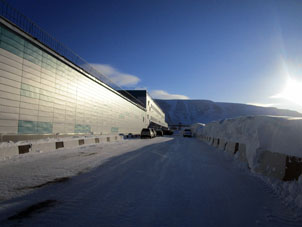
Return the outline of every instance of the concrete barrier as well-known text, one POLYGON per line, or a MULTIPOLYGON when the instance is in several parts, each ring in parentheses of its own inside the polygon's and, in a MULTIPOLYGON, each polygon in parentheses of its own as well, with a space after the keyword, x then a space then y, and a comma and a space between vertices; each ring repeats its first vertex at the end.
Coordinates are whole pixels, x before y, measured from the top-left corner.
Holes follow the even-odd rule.
MULTIPOLYGON (((288 156, 284 154, 281 154, 265 150, 266 151, 262 151, 258 150, 259 154, 256 167, 254 170, 257 173, 267 176, 277 178, 284 181, 297 180, 302 173, 302 158, 298 158, 293 156, 288 156)), ((212 146, 213 146, 230 154, 233 155, 239 160, 243 162, 248 163, 246 155, 246 149, 247 149, 245 144, 231 141, 226 141, 225 139, 209 137, 209 136, 202 135, 202 136, 197 137, 201 140, 207 143, 212 146)))
POLYGON ((233 155, 235 152, 236 143, 234 142, 228 141, 226 146, 226 150, 224 151, 228 152, 228 153, 233 155))
POLYGON ((31 151, 32 151, 32 145, 30 144, 22 144, 24 145, 19 145, 18 148, 19 154, 23 154, 28 153, 31 151))
MULTIPOLYGON (((248 161, 246 155, 246 145, 241 143, 239 143, 238 149, 235 154, 236 158, 241 161, 244 162, 248 163, 248 161)), ((236 149, 236 143, 235 145, 235 151, 236 149)))
POLYGON ((213 146, 215 142, 215 138, 211 138, 210 143, 212 146, 213 146))
POLYGON ((302 141, 299 135, 302 133, 302 118, 297 118, 262 116, 250 116, 224 120, 217 122, 212 122, 202 127, 198 132, 196 136, 206 143, 235 156, 234 157, 243 162, 247 162, 251 171, 267 176, 277 178, 285 181, 298 180, 302 173, 302 141))
POLYGON ((226 141, 225 141, 223 149, 223 151, 226 151, 227 149, 228 142, 226 141))
POLYGON ((96 141, 98 140, 95 140, 100 138, 86 138, 84 139, 85 141, 85 145, 97 144, 96 143, 96 141))
POLYGON ((224 140, 226 139, 217 138, 213 138, 208 136, 202 135, 197 136, 197 138, 219 149, 220 150, 228 152, 229 154, 236 155, 236 158, 243 162, 249 162, 247 161, 246 152, 246 146, 245 144, 234 142, 224 140))
POLYGON ((48 143, 42 143, 32 144, 32 152, 45 151, 51 151, 56 150, 56 143, 54 142, 50 142, 48 143))
POLYGON ((46 151, 44 152, 50 151, 54 151, 54 150, 67 148, 67 149, 71 148, 75 148, 81 146, 88 146, 94 144, 98 144, 104 142, 112 142, 116 141, 123 140, 123 136, 111 135, 105 135, 107 136, 89 137, 69 138, 54 140, 47 142, 41 141, 28 141, 28 143, 17 145, 19 144, 16 144, 0 147, 0 160, 2 159, 9 158, 16 155, 28 153, 46 151))
POLYGON ((78 139, 73 139, 71 140, 64 140, 64 148, 74 148, 79 146, 79 142, 78 139))
POLYGON ((58 141, 54 143, 56 144, 55 145, 56 149, 64 148, 64 142, 62 141, 58 141))
POLYGON ((241 143, 234 142, 228 141, 224 139, 218 138, 214 138, 207 136, 203 135, 200 135, 196 137, 198 138, 198 139, 203 141, 208 144, 217 148, 220 150, 224 151, 230 153, 228 154, 236 155, 236 158, 241 161, 244 162, 248 163, 246 155, 246 145, 241 143))
POLYGON ((85 140, 83 139, 79 139, 78 142, 79 146, 84 145, 85 145, 85 140))
POLYGON ((299 177, 302 173, 302 158, 298 158, 293 156, 287 156, 286 159, 285 170, 285 174, 283 180, 286 181, 294 180, 298 180, 299 177))
POLYGON ((215 138, 213 144, 214 147, 218 147, 220 142, 220 139, 219 138, 215 138))
POLYGON ((216 147, 220 150, 222 150, 228 152, 229 154, 236 155, 236 156, 239 160, 243 162, 247 162, 246 153, 246 145, 241 143, 227 141, 223 139, 217 138, 215 138, 212 143, 212 146, 216 147))
POLYGON ((272 152, 268 151, 265 150, 260 152, 257 165, 255 169, 255 172, 268 176, 277 178, 283 180, 284 176, 285 176, 286 160, 287 155, 272 152))
POLYGON ((220 139, 220 141, 218 147, 219 150, 225 150, 225 146, 226 142, 224 139, 220 139))

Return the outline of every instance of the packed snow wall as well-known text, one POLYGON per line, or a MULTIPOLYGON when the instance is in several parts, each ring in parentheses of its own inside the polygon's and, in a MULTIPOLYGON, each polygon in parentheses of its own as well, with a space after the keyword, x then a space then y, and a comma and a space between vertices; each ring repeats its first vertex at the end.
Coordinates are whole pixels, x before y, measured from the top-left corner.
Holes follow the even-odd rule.
POLYGON ((222 120, 218 122, 212 122, 195 129, 197 137, 220 149, 235 155, 239 159, 243 161, 247 161, 249 167, 252 171, 275 177, 280 179, 287 180, 298 179, 302 172, 302 142, 301 138, 302 132, 302 118, 275 117, 271 116, 251 116, 222 120))
POLYGON ((149 122, 146 117, 146 110, 123 96, 113 89, 87 73, 80 68, 45 46, 12 24, 0 18, 0 132, 2 141, 33 138, 37 135, 72 134, 95 134, 140 133, 141 129, 148 126, 149 122))

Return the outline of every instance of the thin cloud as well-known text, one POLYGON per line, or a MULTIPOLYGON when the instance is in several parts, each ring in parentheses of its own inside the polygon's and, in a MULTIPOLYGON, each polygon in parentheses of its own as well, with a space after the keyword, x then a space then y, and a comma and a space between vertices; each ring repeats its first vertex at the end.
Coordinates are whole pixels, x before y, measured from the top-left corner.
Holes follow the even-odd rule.
POLYGON ((158 99, 188 99, 190 98, 184 95, 174 94, 170 94, 167 92, 163 90, 152 90, 150 93, 153 98, 158 99))
POLYGON ((148 90, 147 87, 139 86, 137 87, 135 87, 134 90, 148 90))
POLYGON ((91 64, 94 68, 106 76, 113 82, 119 86, 121 87, 125 86, 130 87, 128 86, 133 86, 137 85, 140 81, 140 80, 141 79, 136 76, 129 74, 119 72, 118 70, 111 66, 106 64, 91 64))

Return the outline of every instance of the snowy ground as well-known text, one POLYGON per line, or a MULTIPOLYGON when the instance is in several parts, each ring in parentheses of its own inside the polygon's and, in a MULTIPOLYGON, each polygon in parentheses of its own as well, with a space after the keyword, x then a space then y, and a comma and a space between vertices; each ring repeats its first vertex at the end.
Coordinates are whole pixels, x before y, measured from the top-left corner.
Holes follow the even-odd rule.
POLYGON ((6 226, 115 226, 293 226, 302 226, 302 218, 298 209, 287 205, 269 184, 262 178, 252 174, 243 166, 239 167, 237 161, 226 154, 194 138, 184 138, 180 136, 168 137, 142 140, 134 139, 112 143, 103 144, 69 150, 60 150, 38 154, 28 154, 5 161, 0 162, 0 194, 2 202, 0 202, 0 226, 6 226))

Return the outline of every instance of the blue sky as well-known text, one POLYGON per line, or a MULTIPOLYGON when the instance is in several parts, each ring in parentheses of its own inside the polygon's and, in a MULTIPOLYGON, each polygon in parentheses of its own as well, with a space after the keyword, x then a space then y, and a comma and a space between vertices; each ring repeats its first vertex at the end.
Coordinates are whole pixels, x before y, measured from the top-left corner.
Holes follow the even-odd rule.
POLYGON ((91 0, 84 1, 80 0, 66 1, 8 0, 11 4, 64 44, 110 77, 124 88, 147 88, 155 98, 177 98, 206 99, 225 102, 252 103, 267 106, 275 106, 279 108, 287 108, 302 111, 302 1, 286 0, 275 1, 269 0, 233 1, 170 1, 144 0, 132 1, 122 0, 118 1, 112 0, 105 1, 91 0))

